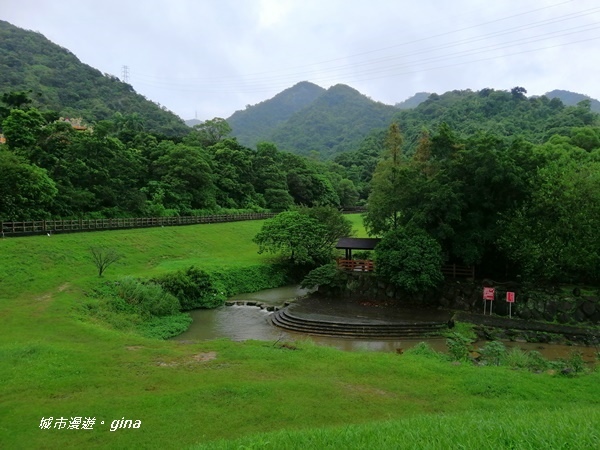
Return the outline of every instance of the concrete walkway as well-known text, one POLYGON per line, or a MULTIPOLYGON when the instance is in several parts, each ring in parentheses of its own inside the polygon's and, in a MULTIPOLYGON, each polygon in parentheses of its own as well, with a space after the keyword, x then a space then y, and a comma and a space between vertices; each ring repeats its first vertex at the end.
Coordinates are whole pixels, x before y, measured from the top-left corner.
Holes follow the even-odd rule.
POLYGON ((311 321, 328 322, 336 324, 353 324, 386 325, 432 323, 441 323, 446 324, 451 318, 453 313, 450 311, 403 306, 396 301, 380 302, 350 299, 336 299, 317 297, 306 297, 295 301, 286 309, 289 313, 296 317, 311 321))

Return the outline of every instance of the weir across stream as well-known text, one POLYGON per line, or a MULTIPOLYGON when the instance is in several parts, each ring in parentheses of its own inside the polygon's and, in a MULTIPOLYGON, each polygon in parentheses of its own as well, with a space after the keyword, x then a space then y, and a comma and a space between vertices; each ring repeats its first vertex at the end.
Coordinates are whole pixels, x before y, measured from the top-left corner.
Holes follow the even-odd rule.
MULTIPOLYGON (((375 338, 348 338, 309 334, 287 330, 271 325, 272 313, 258 307, 236 305, 234 306, 224 306, 214 309, 202 309, 191 311, 193 322, 187 331, 172 339, 186 342, 227 338, 236 341, 253 340, 272 341, 289 341, 309 339, 317 344, 334 347, 346 351, 358 351, 362 350, 392 352, 408 349, 421 342, 425 342, 437 351, 443 352, 447 351, 446 340, 442 337, 430 337, 387 339, 375 338)), ((536 350, 549 359, 568 358, 573 351, 580 351, 586 363, 595 361, 597 349, 592 347, 505 341, 507 348, 518 347, 524 350, 536 350)), ((249 294, 241 294, 229 299, 234 302, 256 302, 264 305, 279 306, 307 293, 296 286, 288 286, 249 294)), ((484 347, 485 341, 473 343, 474 348, 484 347)))

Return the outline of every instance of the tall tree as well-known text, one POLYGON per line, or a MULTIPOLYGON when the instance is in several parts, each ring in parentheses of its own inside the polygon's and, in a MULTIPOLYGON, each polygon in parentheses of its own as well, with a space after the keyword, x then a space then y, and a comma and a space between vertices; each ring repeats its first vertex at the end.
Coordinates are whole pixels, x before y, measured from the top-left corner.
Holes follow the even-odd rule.
POLYGON ((386 140, 386 150, 383 158, 377 166, 374 173, 368 203, 368 208, 365 217, 365 226, 370 234, 375 235, 394 229, 398 226, 401 212, 401 199, 405 176, 406 165, 402 153, 402 137, 398 124, 394 122, 390 125, 386 140))

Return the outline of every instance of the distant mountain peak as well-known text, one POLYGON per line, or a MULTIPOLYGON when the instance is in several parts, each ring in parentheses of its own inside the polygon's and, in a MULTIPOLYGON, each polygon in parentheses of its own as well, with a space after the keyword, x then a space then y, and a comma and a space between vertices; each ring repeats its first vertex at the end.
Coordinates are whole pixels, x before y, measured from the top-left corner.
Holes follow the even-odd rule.
POLYGON ((418 92, 404 101, 397 103, 394 106, 399 109, 408 109, 416 107, 420 104, 427 100, 432 94, 428 92, 418 92))
POLYGON ((569 106, 575 106, 580 102, 584 100, 590 100, 591 104, 591 109, 592 111, 600 113, 600 101, 592 98, 586 95, 564 90, 556 89, 547 93, 543 94, 550 99, 557 98, 561 100, 564 105, 569 106))
POLYGON ((236 111, 227 120, 232 129, 232 135, 236 137, 241 144, 253 148, 258 142, 268 139, 277 126, 286 121, 294 114, 309 105, 325 92, 323 88, 313 83, 307 81, 303 81, 277 94, 272 98, 254 105, 247 106, 245 110, 236 111))

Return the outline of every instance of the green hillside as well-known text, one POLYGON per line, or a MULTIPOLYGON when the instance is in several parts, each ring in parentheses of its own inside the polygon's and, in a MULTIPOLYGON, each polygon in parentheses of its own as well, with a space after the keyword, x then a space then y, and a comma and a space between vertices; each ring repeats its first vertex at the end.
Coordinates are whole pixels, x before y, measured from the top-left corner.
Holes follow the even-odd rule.
POLYGON ((414 108, 398 112, 394 118, 398 121, 405 138, 406 150, 410 153, 416 146, 420 133, 425 129, 434 132, 443 122, 460 136, 466 137, 481 132, 492 133, 498 136, 508 138, 523 138, 534 143, 542 143, 554 134, 563 134, 568 132, 570 128, 598 124, 598 116, 585 106, 565 106, 558 98, 552 99, 545 96, 527 98, 525 89, 517 87, 509 91, 486 89, 478 91, 465 90, 448 92, 441 95, 433 94, 424 102, 414 108))
POLYGON ((87 122, 94 122, 110 118, 118 112, 124 115, 136 113, 142 118, 145 129, 150 132, 174 136, 185 135, 189 130, 178 116, 136 93, 132 86, 109 74, 105 74, 83 63, 68 50, 53 43, 39 33, 18 28, 5 21, 0 20, 0 94, 15 91, 32 91, 35 106, 43 110, 52 110, 65 117, 81 117, 87 122))
POLYGON ((281 92, 274 97, 255 105, 249 106, 244 110, 237 111, 227 120, 232 128, 232 133, 241 144, 254 149, 258 142, 268 140, 277 126, 285 122, 294 114, 314 102, 325 90, 317 85, 307 82, 301 82, 281 92))
MULTIPOLYGON (((442 95, 431 94, 427 100, 412 109, 398 110, 391 120, 398 122, 403 138, 402 152, 407 156, 413 155, 421 139, 427 136, 441 146, 462 148, 479 135, 489 135, 507 148, 526 141, 529 145, 546 143, 554 134, 568 138, 579 133, 581 127, 597 127, 600 123, 600 116, 592 111, 588 105, 566 106, 558 98, 550 99, 546 96, 527 98, 519 87, 509 91, 486 89, 479 91, 464 90, 448 92, 442 95)), ((362 198, 366 198, 373 172, 381 156, 384 147, 385 133, 380 130, 374 130, 360 142, 356 150, 336 155, 333 160, 343 166, 347 174, 359 191, 362 198)), ((593 149, 595 144, 593 138, 587 146, 593 149)))
POLYGON ((356 149, 360 143, 372 130, 387 127, 396 110, 393 106, 386 105, 372 100, 351 87, 339 84, 330 88, 318 98, 309 106, 295 114, 286 122, 278 127, 270 138, 281 149, 303 155, 309 155, 312 151, 316 151, 324 158, 329 158, 337 154, 356 149))

